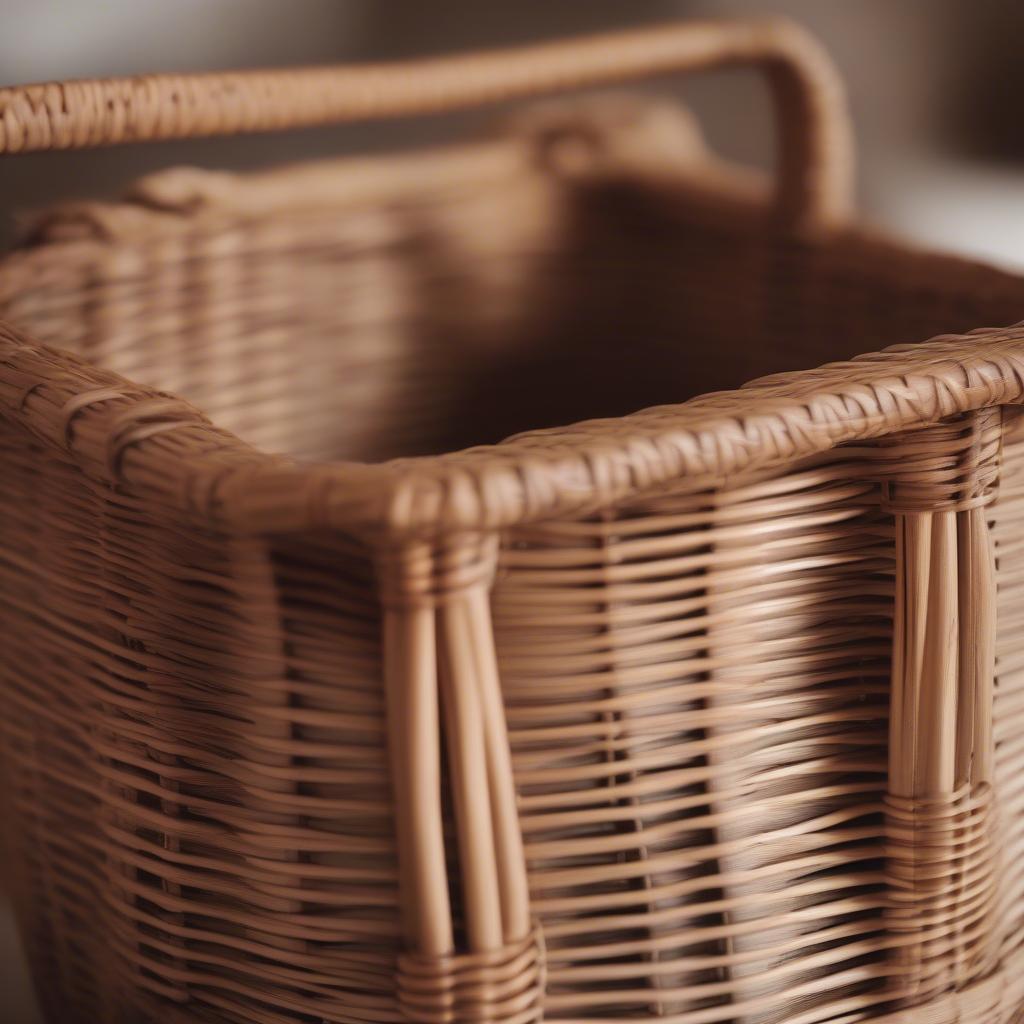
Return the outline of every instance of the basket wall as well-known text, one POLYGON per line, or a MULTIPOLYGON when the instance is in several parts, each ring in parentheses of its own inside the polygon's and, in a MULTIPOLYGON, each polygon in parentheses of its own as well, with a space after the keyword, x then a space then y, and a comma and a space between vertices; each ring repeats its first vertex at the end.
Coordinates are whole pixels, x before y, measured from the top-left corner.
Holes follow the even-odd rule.
MULTIPOLYGON (((544 929, 547 963, 546 1015, 554 1019, 659 1016, 720 1021, 829 1021, 841 1010, 865 1019, 896 1003, 905 981, 885 871, 888 708, 894 558, 892 525, 857 451, 839 452, 781 471, 751 475, 718 490, 657 495, 596 517, 521 529, 503 546, 493 608, 535 912, 544 929)), ((400 917, 380 663, 380 628, 371 562, 352 542, 333 536, 243 542, 170 522, 88 481, 63 459, 7 434, 2 528, 24 539, 0 558, 10 655, 4 660, 6 809, 18 905, 46 1008, 54 1020, 128 1019, 149 993, 228 1020, 400 1019, 393 986, 400 917)), ((1024 443, 1007 445, 1003 487, 991 514, 999 566, 999 666, 996 725, 1002 828, 998 912, 985 923, 1001 936, 1007 965, 1021 961, 1024 746, 1017 622, 1024 443)))

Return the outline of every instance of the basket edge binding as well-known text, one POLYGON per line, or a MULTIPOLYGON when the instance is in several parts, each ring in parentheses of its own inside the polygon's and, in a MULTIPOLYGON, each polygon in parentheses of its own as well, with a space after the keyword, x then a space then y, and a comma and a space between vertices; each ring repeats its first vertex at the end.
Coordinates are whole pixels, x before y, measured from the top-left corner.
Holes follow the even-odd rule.
POLYGON ((36 344, 11 325, 0 325, 0 413, 31 435, 72 456, 86 474, 112 485, 122 485, 174 512, 247 533, 270 533, 309 528, 338 528, 378 541, 436 538, 450 532, 488 532, 564 514, 584 514, 651 488, 689 480, 697 488, 738 472, 785 463, 845 443, 923 427, 959 413, 1024 402, 1024 326, 938 337, 810 370, 764 378, 737 390, 701 396, 685 403, 644 410, 619 419, 591 421, 518 435, 501 443, 441 455, 380 463, 306 463, 262 453, 215 425, 186 401, 90 366, 69 353, 36 344))

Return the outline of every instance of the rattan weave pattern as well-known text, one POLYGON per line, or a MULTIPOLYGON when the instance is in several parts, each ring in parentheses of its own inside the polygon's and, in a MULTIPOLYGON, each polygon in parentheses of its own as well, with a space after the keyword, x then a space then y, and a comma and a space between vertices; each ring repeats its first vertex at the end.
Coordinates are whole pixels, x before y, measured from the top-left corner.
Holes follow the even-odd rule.
POLYGON ((783 156, 776 190, 711 158, 686 114, 655 100, 576 100, 516 115, 498 138, 437 153, 327 163, 241 177, 179 168, 142 181, 126 201, 62 206, 44 216, 0 272, 0 548, 2 807, 12 888, 45 1010, 52 1021, 455 1023, 662 1019, 675 1024, 1012 1024, 1024 1000, 1024 659, 1021 654, 1024 488, 1024 327, 974 329, 1021 320, 1024 280, 901 244, 849 220, 847 130, 830 66, 800 32, 777 22, 708 23, 416 66, 0 89, 0 149, 51 147, 409 113, 663 71, 753 60, 767 71, 782 113, 783 156))

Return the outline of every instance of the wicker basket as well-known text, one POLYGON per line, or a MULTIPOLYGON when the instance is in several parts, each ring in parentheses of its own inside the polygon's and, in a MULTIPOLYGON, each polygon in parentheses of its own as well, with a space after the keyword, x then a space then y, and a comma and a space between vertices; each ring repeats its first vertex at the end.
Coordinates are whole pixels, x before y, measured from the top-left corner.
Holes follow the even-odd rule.
POLYGON ((856 225, 849 211, 849 144, 840 91, 821 52, 789 23, 703 23, 407 65, 77 83, 0 91, 0 151, 60 148, 431 112, 653 74, 748 62, 766 70, 777 101, 782 139, 777 189, 710 157, 684 111, 651 99, 553 101, 516 116, 493 139, 446 151, 305 166, 244 177, 181 169, 146 178, 124 202, 67 205, 44 217, 0 271, 0 495, 4 812, 9 878, 40 994, 51 1021, 514 1023, 658 1018, 677 1024, 1008 1024, 1024 1003, 1024 436, 1024 328, 928 337, 1022 317, 1024 280, 954 258, 914 250, 856 225))

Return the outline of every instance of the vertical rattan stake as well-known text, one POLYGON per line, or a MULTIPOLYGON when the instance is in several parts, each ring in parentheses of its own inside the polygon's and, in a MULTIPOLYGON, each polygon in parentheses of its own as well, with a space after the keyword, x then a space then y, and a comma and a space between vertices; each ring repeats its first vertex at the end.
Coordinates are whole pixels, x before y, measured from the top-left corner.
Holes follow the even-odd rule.
POLYGON ((527 1022, 541 1019, 543 965, 539 937, 530 921, 528 885, 490 611, 490 588, 498 551, 494 537, 468 539, 438 548, 414 544, 380 562, 384 611, 384 655, 406 951, 399 959, 397 985, 399 1002, 408 1020, 430 1024, 457 1024, 462 1021, 527 1022), (444 789, 450 790, 455 850, 445 849, 444 789), (452 888, 461 887, 461 913, 453 913, 452 888), (457 862, 459 883, 449 882, 448 864, 457 862), (449 770, 442 775, 442 754, 449 770))
POLYGON ((994 970, 1000 937, 993 934, 991 913, 996 896, 996 806, 993 797, 992 711, 994 670, 995 586, 993 555, 985 509, 994 496, 1001 452, 1001 410, 991 408, 887 441, 881 450, 886 460, 882 495, 895 517, 897 557, 890 739, 888 882, 891 902, 888 924, 896 940, 899 996, 908 1003, 922 1002, 950 989, 960 989, 994 970))

